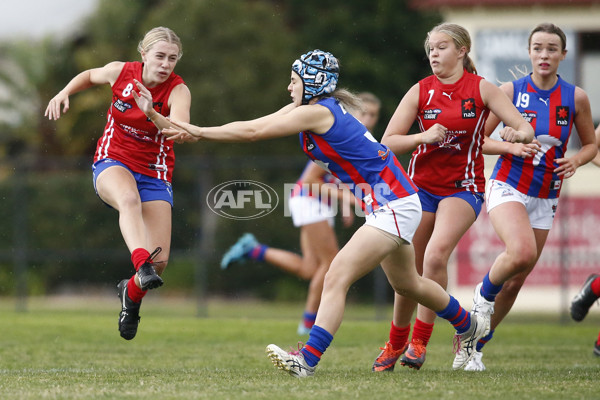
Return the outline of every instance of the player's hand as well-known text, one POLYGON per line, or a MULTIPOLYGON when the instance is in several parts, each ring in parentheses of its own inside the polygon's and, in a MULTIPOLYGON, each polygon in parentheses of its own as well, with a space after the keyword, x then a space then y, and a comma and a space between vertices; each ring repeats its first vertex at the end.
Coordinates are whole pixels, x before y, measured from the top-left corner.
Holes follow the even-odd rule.
POLYGON ((422 140, 423 144, 430 144, 434 143, 443 142, 446 136, 447 132, 447 128, 440 124, 436 123, 431 127, 427 130, 422 133, 422 140))
POLYGON ((152 96, 150 92, 143 84, 138 81, 134 79, 134 82, 139 92, 139 93, 134 90, 132 91, 132 95, 138 107, 147 115, 153 111, 153 105, 152 96))
POLYGON ((61 104, 63 109, 62 113, 66 113, 69 109, 69 96, 61 91, 55 97, 51 99, 45 111, 44 116, 51 120, 58 120, 61 114, 61 104))
POLYGON ((509 142, 513 143, 518 142, 522 142, 523 140, 523 136, 521 132, 514 129, 514 128, 507 126, 505 126, 500 130, 499 135, 503 140, 509 142))
POLYGON ((525 158, 530 158, 535 156, 541 150, 541 146, 539 142, 535 139, 530 143, 526 144, 522 143, 513 143, 510 149, 510 154, 520 157, 525 158))
POLYGON ((179 121, 169 119, 171 126, 161 131, 163 135, 167 136, 167 140, 171 140, 177 142, 175 143, 193 142, 199 141, 201 139, 198 131, 198 128, 191 124, 179 121))
POLYGON ((559 158, 554 160, 560 166, 553 170, 558 176, 564 176, 564 178, 568 178, 572 177, 575 173, 578 167, 577 163, 574 159, 570 158, 559 158))

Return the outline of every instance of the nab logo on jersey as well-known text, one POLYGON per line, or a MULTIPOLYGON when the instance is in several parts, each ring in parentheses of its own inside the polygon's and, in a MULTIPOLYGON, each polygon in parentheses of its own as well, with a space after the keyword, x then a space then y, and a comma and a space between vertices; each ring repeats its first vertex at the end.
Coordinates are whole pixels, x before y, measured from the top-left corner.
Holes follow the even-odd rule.
POLYGON ((569 107, 567 106, 557 106, 556 109, 556 125, 561 126, 568 126, 569 120, 569 107))
POLYGON ((537 117, 537 113, 532 111, 525 111, 521 112, 522 117, 529 123, 531 123, 537 117))
MULTIPOLYGON (((159 114, 161 114, 161 111, 163 106, 163 102, 153 102, 153 109, 159 114)), ((147 121, 151 122, 151 120, 148 116, 147 121)))
POLYGON ((462 109, 462 118, 465 119, 469 119, 476 118, 475 103, 474 99, 472 98, 468 98, 470 99, 463 99, 461 103, 462 109))
POLYGON ((274 211, 279 201, 277 193, 269 186, 261 182, 249 180, 235 180, 222 183, 216 186, 210 190, 206 198, 207 204, 211 210, 218 215, 229 219, 244 220, 254 219, 262 217, 274 211))

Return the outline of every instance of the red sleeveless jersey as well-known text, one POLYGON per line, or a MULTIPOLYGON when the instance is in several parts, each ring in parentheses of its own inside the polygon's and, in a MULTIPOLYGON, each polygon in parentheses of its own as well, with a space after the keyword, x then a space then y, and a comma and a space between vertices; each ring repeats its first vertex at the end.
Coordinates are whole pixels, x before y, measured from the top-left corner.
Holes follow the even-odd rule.
POLYGON ((408 173, 418 187, 435 195, 446 196, 462 191, 485 192, 484 160, 481 149, 484 138, 484 126, 489 113, 482 100, 479 87, 482 77, 464 71, 463 77, 454 84, 442 84, 437 77, 433 75, 419 81, 420 92, 417 119, 420 131, 424 132, 437 122, 448 129, 446 138, 443 142, 419 145, 413 153, 409 164, 408 173))
MULTIPOLYGON (((118 160, 135 172, 171 182, 175 158, 173 148, 173 142, 167 141, 165 136, 158 132, 157 128, 138 107, 132 95, 135 86, 133 79, 142 82, 142 76, 143 64, 139 62, 126 62, 112 89, 113 94, 112 103, 107 112, 107 123, 102 137, 98 140, 94 162, 106 158, 118 160)), ((184 84, 183 79, 172 72, 168 79, 163 83, 153 88, 149 88, 152 95, 154 109, 163 116, 169 116, 170 112, 168 100, 173 88, 180 84, 184 84)))

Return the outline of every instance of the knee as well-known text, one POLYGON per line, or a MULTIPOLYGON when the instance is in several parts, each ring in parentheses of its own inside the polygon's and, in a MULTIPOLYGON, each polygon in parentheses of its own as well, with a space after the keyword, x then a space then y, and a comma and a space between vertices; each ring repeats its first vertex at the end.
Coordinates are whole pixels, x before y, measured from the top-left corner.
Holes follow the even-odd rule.
POLYGON ((325 275, 323 282, 323 292, 342 291, 347 291, 352 283, 348 279, 348 274, 343 274, 343 268, 336 268, 335 262, 331 266, 325 275))
POLYGON ((447 269, 448 257, 440 252, 433 252, 426 254, 423 264, 423 275, 438 282, 440 280, 445 280, 447 276, 447 269))
POLYGON ((166 268, 168 263, 168 260, 166 259, 164 260, 159 260, 154 262, 155 270, 158 275, 161 276, 166 268))
POLYGON ((525 244, 523 245, 518 245, 511 248, 507 248, 507 254, 511 261, 512 268, 515 273, 526 273, 532 269, 535 264, 537 260, 537 250, 535 246, 525 244))
POLYGON ((138 192, 134 191, 126 190, 119 196, 118 201, 119 210, 129 210, 139 208, 141 209, 141 200, 138 192))

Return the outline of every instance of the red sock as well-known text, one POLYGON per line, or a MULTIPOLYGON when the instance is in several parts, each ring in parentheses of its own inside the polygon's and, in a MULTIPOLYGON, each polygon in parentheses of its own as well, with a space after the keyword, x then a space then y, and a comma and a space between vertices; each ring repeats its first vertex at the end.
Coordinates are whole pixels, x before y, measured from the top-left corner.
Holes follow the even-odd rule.
POLYGON ((431 336, 433 330, 434 324, 425 323, 417 318, 415 321, 415 324, 413 330, 412 340, 419 339, 421 340, 424 346, 427 346, 429 340, 431 336))
POLYGON ((147 292, 147 290, 143 291, 136 285, 135 280, 135 275, 130 278, 130 279, 127 284, 127 292, 128 296, 133 302, 138 303, 140 302, 147 292))
POLYGON ((394 325, 392 320, 391 327, 389 336, 389 340, 394 350, 399 350, 403 349, 408 339, 410 332, 411 325, 409 324, 405 327, 398 327, 394 325))
POLYGON ((142 248, 138 248, 134 250, 133 251, 131 255, 131 259, 136 271, 137 271, 142 264, 150 257, 150 254, 146 249, 142 248))
POLYGON ((600 276, 598 276, 592 281, 591 285, 591 289, 594 294, 599 297, 600 297, 600 276))

